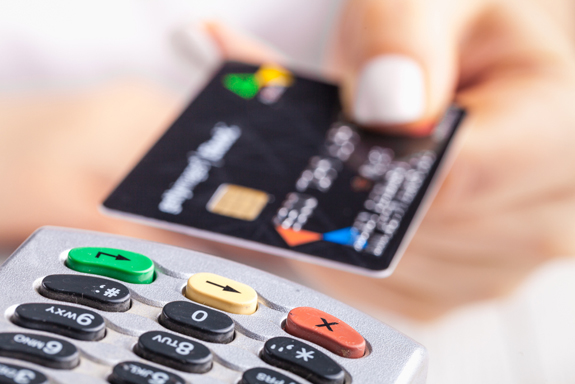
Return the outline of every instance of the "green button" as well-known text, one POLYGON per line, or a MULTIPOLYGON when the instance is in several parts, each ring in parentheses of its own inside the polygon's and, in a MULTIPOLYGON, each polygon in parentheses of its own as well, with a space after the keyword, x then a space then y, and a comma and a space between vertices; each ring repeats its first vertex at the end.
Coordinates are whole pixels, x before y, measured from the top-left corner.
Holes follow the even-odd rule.
POLYGON ((95 274, 110 277, 130 283, 141 284, 148 284, 152 282, 154 278, 154 265, 151 259, 141 254, 113 248, 87 247, 75 248, 69 251, 66 263, 68 267, 79 272, 95 274))

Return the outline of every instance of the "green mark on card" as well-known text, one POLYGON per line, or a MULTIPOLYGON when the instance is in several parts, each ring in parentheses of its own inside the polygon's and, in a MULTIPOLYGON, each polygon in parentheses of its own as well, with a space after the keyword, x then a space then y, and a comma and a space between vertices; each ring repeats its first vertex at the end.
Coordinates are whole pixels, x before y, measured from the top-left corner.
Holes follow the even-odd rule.
POLYGON ((259 86, 257 82, 255 74, 243 73, 238 74, 228 74, 223 77, 223 83, 226 88, 232 92, 245 99, 249 99, 253 98, 257 94, 259 90, 259 86))

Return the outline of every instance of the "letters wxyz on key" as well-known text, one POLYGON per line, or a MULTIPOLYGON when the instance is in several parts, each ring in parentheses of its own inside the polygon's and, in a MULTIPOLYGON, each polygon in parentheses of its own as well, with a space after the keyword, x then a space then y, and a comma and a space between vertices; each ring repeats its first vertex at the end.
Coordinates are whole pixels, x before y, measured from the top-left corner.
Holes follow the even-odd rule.
POLYGON ((59 334, 81 340, 87 340, 91 341, 98 340, 104 337, 105 333, 105 322, 101 315, 85 309, 64 305, 57 305, 41 303, 32 303, 28 304, 21 304, 15 310, 12 320, 16 324, 27 328, 36 329, 59 334))

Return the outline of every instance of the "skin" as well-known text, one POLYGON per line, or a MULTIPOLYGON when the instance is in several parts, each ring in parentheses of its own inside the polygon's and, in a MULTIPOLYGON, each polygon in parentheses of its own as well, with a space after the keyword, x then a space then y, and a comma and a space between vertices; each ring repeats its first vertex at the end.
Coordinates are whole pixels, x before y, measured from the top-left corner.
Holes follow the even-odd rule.
POLYGON ((14 248, 41 225, 55 225, 96 230, 185 245, 190 243, 184 237, 105 216, 98 211, 98 207, 107 195, 153 143, 179 111, 177 100, 156 86, 138 81, 127 80, 72 94, 54 95, 39 94, 18 98, 0 96, 0 126, 6 127, 0 130, 0 180, 10 188, 0 188, 0 245, 5 248, 14 248))
MULTIPOLYGON (((429 122, 435 120, 453 99, 469 111, 458 157, 395 273, 388 279, 373 279, 296 262, 291 265, 313 285, 361 309, 375 306, 422 319, 435 318, 460 305, 508 293, 540 264, 554 257, 575 254, 575 173, 570 165, 575 163, 575 107, 575 59, 568 31, 573 24, 557 22, 552 12, 543 11, 535 1, 423 0, 352 0, 345 7, 324 72, 341 84, 343 104, 350 115, 356 80, 365 62, 378 54, 399 53, 411 56, 423 66, 426 77, 427 105, 422 119, 403 126, 375 126, 369 128, 397 134, 418 135, 429 122)), ((96 208, 124 174, 132 167, 182 108, 179 101, 152 84, 139 81, 109 84, 75 95, 42 95, 20 99, 0 98, 0 144, 0 179, 11 188, 0 188, 0 245, 15 246, 40 225, 62 225, 129 235, 221 253, 242 253, 215 244, 193 242, 189 238, 101 215, 96 208)), ((225 58, 253 62, 283 62, 281 55, 249 37, 218 24, 210 22, 203 27, 216 42, 225 58)), ((573 2, 563 2, 565 11, 573 2)), ((566 12, 553 11, 565 18, 566 12)))
POLYGON ((541 263, 555 257, 574 254, 575 177, 569 166, 575 157, 571 147, 575 141, 575 109, 570 105, 575 96, 575 60, 568 36, 534 3, 507 1, 464 1, 440 0, 430 3, 423 0, 411 0, 402 2, 358 0, 349 3, 336 38, 332 58, 332 70, 342 83, 342 99, 347 106, 352 105, 357 77, 365 61, 379 54, 400 53, 414 58, 425 68, 428 105, 421 119, 405 126, 376 126, 371 129, 400 134, 419 134, 428 121, 437 118, 452 99, 466 108, 470 115, 464 126, 465 136, 453 167, 394 274, 385 280, 371 279, 337 271, 328 272, 318 267, 299 267, 299 271, 325 290, 357 306, 386 308, 422 319, 434 318, 464 303, 500 296, 510 291, 541 263))

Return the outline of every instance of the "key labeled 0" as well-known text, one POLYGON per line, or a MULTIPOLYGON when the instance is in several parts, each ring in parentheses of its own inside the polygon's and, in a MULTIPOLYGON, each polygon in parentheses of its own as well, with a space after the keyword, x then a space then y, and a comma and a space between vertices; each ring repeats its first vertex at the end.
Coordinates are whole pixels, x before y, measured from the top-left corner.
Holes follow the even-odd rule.
POLYGON ((232 341, 234 337, 234 331, 235 325, 232 319, 226 314, 204 306, 188 301, 175 301, 165 305, 160 316, 159 321, 163 326, 171 330, 203 340, 218 343, 228 343, 232 341))

